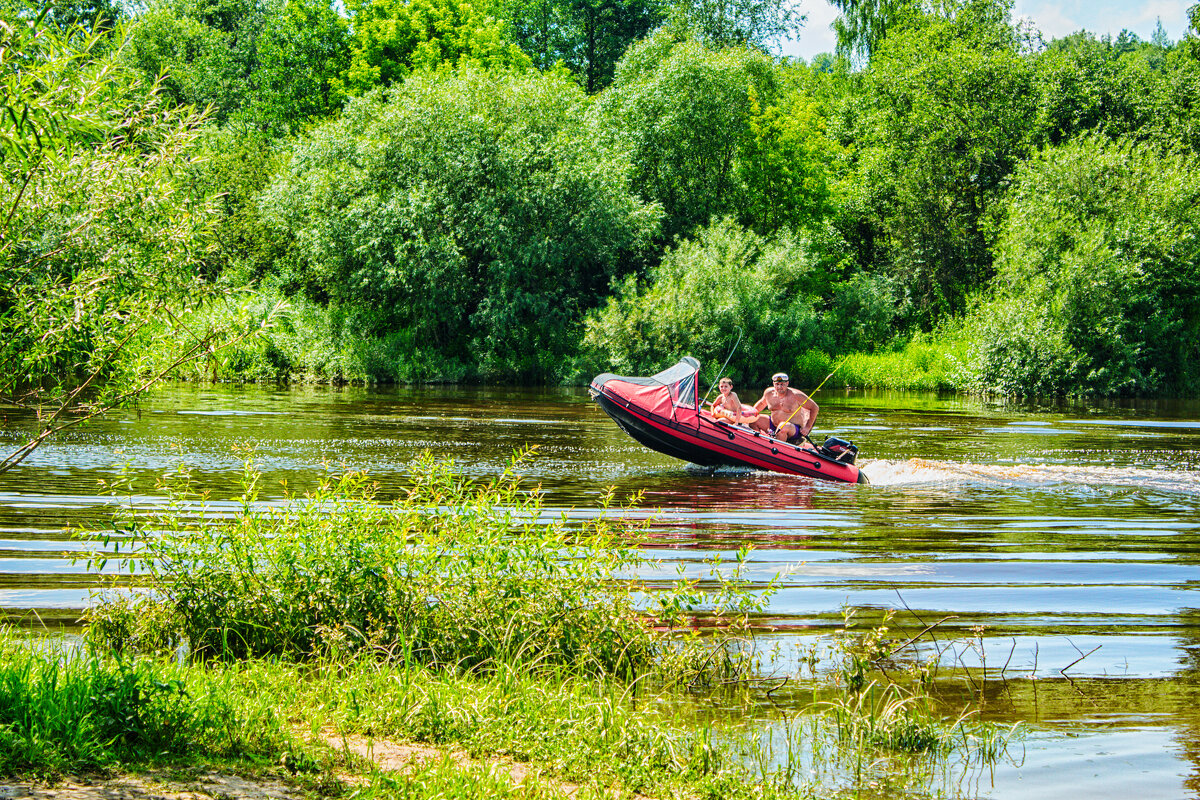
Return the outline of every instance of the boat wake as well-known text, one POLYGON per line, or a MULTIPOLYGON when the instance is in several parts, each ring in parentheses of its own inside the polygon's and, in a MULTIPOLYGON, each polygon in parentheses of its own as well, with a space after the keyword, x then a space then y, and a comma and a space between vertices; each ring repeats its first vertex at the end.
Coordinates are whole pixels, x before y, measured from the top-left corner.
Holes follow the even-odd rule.
POLYGON ((1170 492, 1200 493, 1200 471, 1042 464, 995 465, 945 462, 915 458, 904 461, 878 460, 864 461, 860 466, 874 486, 932 486, 970 483, 1028 487, 1081 484, 1091 486, 1135 487, 1170 492))

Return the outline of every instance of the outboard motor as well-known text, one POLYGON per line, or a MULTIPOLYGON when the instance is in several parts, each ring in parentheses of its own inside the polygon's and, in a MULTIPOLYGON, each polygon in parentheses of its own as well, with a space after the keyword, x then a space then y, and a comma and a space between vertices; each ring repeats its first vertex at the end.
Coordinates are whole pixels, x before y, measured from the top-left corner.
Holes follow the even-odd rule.
POLYGON ((835 461, 847 464, 854 464, 859 449, 850 441, 830 436, 817 448, 819 454, 835 461))

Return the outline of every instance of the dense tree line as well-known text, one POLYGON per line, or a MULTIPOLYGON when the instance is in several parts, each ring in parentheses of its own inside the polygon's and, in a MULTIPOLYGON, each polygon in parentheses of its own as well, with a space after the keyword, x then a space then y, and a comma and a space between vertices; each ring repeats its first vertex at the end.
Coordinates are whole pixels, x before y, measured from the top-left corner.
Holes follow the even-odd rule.
POLYGON ((208 377, 391 381, 570 381, 602 369, 643 373, 688 353, 718 364, 739 332, 745 342, 730 368, 748 380, 802 364, 807 353, 893 352, 918 337, 966 349, 956 386, 1012 394, 1196 393, 1200 383, 1200 5, 1181 41, 1080 33, 1050 41, 1012 20, 1009 0, 839 0, 838 51, 807 64, 774 55, 771 44, 800 30, 787 2, 761 0, 159 0, 134 10, 106 2, 0 0, 4 95, 0 171, 0 315, 5 401, 30 405, 52 395, 76 403, 109 385, 114 397, 192 354, 208 377))

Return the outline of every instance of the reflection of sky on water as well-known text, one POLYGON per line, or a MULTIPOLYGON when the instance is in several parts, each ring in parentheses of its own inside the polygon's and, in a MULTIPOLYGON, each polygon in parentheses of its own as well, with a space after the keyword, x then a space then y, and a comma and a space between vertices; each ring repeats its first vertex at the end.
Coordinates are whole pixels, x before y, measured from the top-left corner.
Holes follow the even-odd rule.
MULTIPOLYGON (((954 616, 947 633, 957 636, 983 624, 985 648, 1029 676, 1010 681, 1007 695, 989 698, 989 713, 1075 733, 1034 734, 1020 767, 1000 767, 979 796, 1060 797, 1065 784, 1100 797, 1121 797, 1117 766, 1128 753, 1143 796, 1179 796, 1181 775, 1199 763, 1200 737, 1200 409, 1195 401, 1011 404, 898 393, 827 395, 817 430, 855 440, 872 487, 848 486, 743 470, 695 471, 642 447, 619 431, 580 391, 422 388, 388 390, 187 386, 168 389, 131 413, 68 432, 0 479, 0 606, 70 624, 87 601, 90 577, 68 558, 81 547, 64 529, 107 521, 114 506, 99 484, 124 472, 138 483, 137 505, 162 506, 155 479, 185 463, 212 497, 211 516, 233 513, 246 458, 263 470, 263 500, 277 506, 285 491, 301 492, 346 467, 368 470, 385 500, 401 490, 420 451, 453 461, 471 478, 487 480, 503 471, 514 451, 535 443, 538 452, 522 473, 545 493, 547 521, 564 514, 575 524, 595 517, 597 499, 612 485, 619 499, 641 492, 638 509, 620 512, 646 522, 642 540, 664 567, 637 577, 654 582, 683 573, 708 582, 707 557, 722 555, 726 574, 737 547, 753 544, 743 575, 752 590, 783 574, 760 625, 779 629, 765 640, 789 648, 836 629, 848 604, 870 623, 886 608, 900 609, 892 629, 916 633, 922 621, 954 616), (1100 649, 1072 668, 1073 685, 1055 672, 1096 645, 1100 649)), ((33 423, 11 414, 0 432, 0 445, 15 445, 33 423)))

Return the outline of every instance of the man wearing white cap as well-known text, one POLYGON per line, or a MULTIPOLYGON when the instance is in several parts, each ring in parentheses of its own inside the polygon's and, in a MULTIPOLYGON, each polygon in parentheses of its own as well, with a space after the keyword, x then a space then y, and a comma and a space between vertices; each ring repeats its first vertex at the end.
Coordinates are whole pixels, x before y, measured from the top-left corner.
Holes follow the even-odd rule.
POLYGON ((815 423, 819 409, 818 405, 803 392, 789 387, 789 377, 786 373, 778 372, 772 376, 772 386, 765 390, 761 399, 755 404, 755 408, 760 412, 765 408, 770 410, 770 418, 760 416, 752 425, 781 441, 796 441, 807 435, 815 423))

